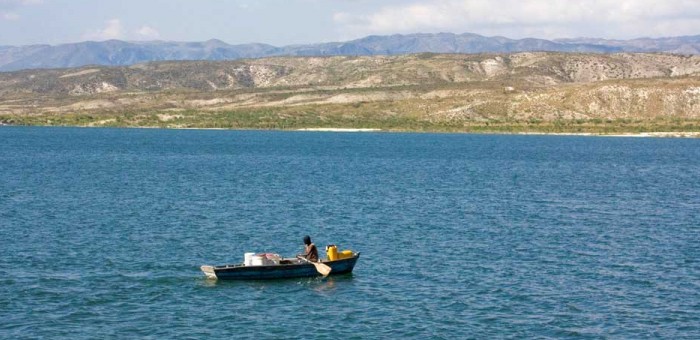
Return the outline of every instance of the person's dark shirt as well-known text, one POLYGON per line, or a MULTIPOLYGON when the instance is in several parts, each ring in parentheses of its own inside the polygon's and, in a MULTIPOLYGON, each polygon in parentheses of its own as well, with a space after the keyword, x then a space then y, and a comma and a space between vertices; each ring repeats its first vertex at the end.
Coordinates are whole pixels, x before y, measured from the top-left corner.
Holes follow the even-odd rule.
POLYGON ((305 245, 305 252, 304 257, 310 261, 314 262, 318 262, 318 259, 319 261, 317 246, 316 248, 315 244, 312 243, 308 245, 305 245))

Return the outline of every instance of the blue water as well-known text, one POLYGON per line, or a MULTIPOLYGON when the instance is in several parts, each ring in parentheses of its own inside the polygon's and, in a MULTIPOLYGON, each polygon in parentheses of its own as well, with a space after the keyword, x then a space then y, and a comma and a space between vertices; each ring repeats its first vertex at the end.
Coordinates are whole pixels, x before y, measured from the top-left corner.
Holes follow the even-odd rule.
POLYGON ((534 338, 700 338, 700 140, 585 137, 370 133, 364 134, 291 132, 43 128, 2 127, 0 133, 0 337, 101 338, 107 337, 194 338, 534 338), (267 282, 220 282, 203 279, 199 265, 242 262, 244 252, 275 252, 288 257, 301 251, 301 237, 307 233, 322 247, 330 242, 363 253, 352 275, 267 282))

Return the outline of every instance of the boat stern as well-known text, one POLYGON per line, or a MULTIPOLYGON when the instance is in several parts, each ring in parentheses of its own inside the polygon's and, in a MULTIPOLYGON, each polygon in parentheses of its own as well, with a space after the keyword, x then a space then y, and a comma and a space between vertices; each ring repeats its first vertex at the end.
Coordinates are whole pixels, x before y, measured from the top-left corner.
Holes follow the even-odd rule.
POLYGON ((207 265, 202 265, 200 268, 205 275, 208 279, 217 279, 217 277, 213 266, 207 265))

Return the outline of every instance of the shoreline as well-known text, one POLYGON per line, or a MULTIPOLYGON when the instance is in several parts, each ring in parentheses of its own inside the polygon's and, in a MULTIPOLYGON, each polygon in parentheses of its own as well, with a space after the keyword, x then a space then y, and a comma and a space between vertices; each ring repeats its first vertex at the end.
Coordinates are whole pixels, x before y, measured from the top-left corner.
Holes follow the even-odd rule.
POLYGON ((303 131, 324 132, 379 132, 383 131, 382 129, 372 128, 301 128, 299 129, 294 130, 297 131, 303 131))
POLYGON ((604 137, 619 137, 642 138, 700 138, 700 132, 692 132, 652 132, 630 133, 615 133, 611 134, 601 133, 557 133, 535 132, 523 132, 513 133, 511 134, 524 135, 543 135, 566 136, 581 136, 604 137))
POLYGON ((462 134, 501 135, 544 136, 614 137, 621 138, 700 138, 700 131, 682 131, 676 132, 662 131, 658 132, 610 133, 582 132, 539 132, 535 131, 527 132, 513 132, 495 131, 491 132, 483 131, 438 131, 410 130, 393 130, 374 128, 309 128, 287 129, 226 128, 190 127, 169 127, 147 126, 84 126, 76 125, 72 126, 68 125, 17 125, 2 123, 0 127, 47 127, 70 128, 102 128, 149 129, 182 130, 245 131, 263 131, 318 132, 356 133, 371 132, 394 133, 411 133, 462 134))

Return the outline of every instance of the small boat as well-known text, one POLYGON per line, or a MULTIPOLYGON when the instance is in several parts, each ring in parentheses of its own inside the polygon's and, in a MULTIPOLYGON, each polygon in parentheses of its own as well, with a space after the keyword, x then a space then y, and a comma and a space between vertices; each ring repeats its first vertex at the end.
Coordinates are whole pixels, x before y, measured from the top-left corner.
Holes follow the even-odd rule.
MULTIPOLYGON (((297 278, 322 276, 315 265, 307 261, 296 258, 285 258, 270 264, 256 265, 247 265, 244 263, 228 265, 214 266, 206 265, 200 266, 202 271, 209 279, 234 280, 262 280, 292 278, 297 278)), ((330 275, 334 275, 351 273, 361 253, 354 253, 350 256, 342 259, 330 260, 325 260, 318 262, 331 267, 330 275)))

